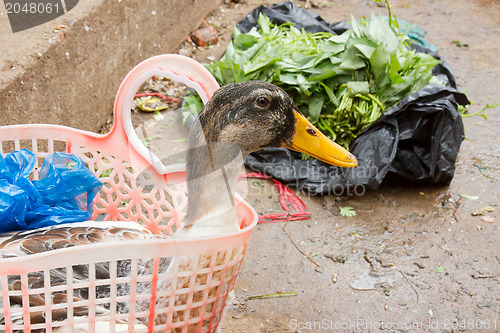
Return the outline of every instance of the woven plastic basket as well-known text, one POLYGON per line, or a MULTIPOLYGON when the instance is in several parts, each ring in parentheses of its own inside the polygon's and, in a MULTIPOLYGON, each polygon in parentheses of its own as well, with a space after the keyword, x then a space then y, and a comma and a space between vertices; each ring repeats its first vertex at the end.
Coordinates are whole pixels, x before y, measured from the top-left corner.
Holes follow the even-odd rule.
MULTIPOLYGON (((242 227, 240 231, 219 236, 190 239, 170 239, 163 237, 152 239, 100 243, 52 251, 21 257, 0 259, 0 321, 0 332, 77 332, 82 327, 91 332, 214 332, 218 326, 228 294, 233 288, 253 228, 257 222, 257 214, 245 201, 237 197, 237 215, 242 227), (64 283, 53 283, 50 277, 56 271, 66 277, 64 283), (88 271, 88 278, 75 280, 74 275, 76 268, 88 271), (30 315, 43 312, 44 321, 30 323, 30 315), (88 298, 75 302, 71 296, 83 291, 88 298), (88 308, 88 315, 79 317, 74 314, 76 309, 88 308), (101 266, 109 270, 109 276, 103 278, 97 272, 101 266), (33 288, 29 282, 35 277, 45 282, 33 288), (60 321, 54 320, 62 311, 66 319, 60 321), (44 300, 42 304, 31 301, 38 296, 44 300), (13 306, 13 298, 23 301, 13 306), (105 313, 97 312, 96 308, 107 309, 105 313)), ((134 94, 146 79, 154 75, 166 77, 195 89, 205 103, 218 87, 217 83, 205 68, 193 60, 177 55, 161 55, 146 60, 135 67, 122 82, 115 99, 113 128, 106 136, 57 125, 17 125, 0 127, 0 147, 2 154, 25 148, 30 149, 39 158, 31 177, 37 180, 44 157, 55 151, 65 151, 80 156, 105 184, 94 202, 93 224, 101 221, 131 221, 141 224, 155 234, 171 234, 179 227, 187 202, 184 165, 164 166, 159 159, 141 143, 133 129, 130 112, 134 94)))

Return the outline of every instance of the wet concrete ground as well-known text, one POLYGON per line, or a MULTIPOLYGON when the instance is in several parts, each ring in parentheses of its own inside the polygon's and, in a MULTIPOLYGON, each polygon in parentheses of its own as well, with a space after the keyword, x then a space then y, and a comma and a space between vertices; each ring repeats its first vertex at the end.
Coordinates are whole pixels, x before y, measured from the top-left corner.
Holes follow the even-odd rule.
MULTIPOLYGON (((487 119, 477 116, 464 119, 466 138, 459 153, 455 177, 449 187, 418 186, 399 182, 388 182, 376 191, 367 191, 363 196, 315 197, 300 196, 313 214, 310 220, 258 225, 255 230, 235 288, 237 300, 227 310, 221 325, 222 332, 362 332, 367 331, 406 332, 500 332, 500 218, 499 214, 500 146, 500 108, 486 110, 487 119), (297 296, 246 300, 247 296, 293 292, 297 296), (339 216, 339 208, 350 205, 358 214, 353 217, 339 216), (489 205, 493 210, 477 216, 471 214, 489 205), (312 257, 316 264, 309 260, 296 249, 295 245, 312 257)), ((437 46, 440 54, 451 66, 459 86, 474 103, 470 109, 473 114, 489 104, 500 103, 498 84, 500 77, 500 4, 496 1, 396 1, 391 1, 393 14, 418 25, 427 32, 426 41, 437 46)), ((186 44, 179 51, 202 62, 219 57, 227 44, 233 25, 261 2, 249 2, 235 6, 225 6, 206 19, 219 27, 220 43, 216 47, 196 49, 186 44)), ((311 8, 330 23, 375 12, 385 14, 387 9, 369 1, 341 1, 316 1, 322 8, 311 8)), ((250 181, 247 199, 260 214, 281 213, 277 192, 270 181, 250 181)))

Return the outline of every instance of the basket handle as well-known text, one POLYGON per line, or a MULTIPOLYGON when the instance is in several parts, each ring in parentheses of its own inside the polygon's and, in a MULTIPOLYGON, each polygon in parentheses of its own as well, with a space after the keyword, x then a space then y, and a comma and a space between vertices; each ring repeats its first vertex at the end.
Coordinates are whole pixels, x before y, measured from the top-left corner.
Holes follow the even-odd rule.
POLYGON ((131 110, 134 97, 137 91, 146 80, 154 75, 168 78, 176 82, 182 83, 196 90, 204 104, 211 98, 213 94, 219 87, 218 83, 208 70, 198 62, 190 58, 175 54, 165 54, 149 58, 136 65, 126 76, 123 80, 119 88, 115 99, 114 108, 114 126, 110 135, 114 135, 115 131, 123 130, 129 142, 137 152, 151 164, 155 168, 158 173, 163 174, 179 171, 180 167, 175 165, 166 167, 160 159, 141 142, 133 128, 131 116, 131 110))

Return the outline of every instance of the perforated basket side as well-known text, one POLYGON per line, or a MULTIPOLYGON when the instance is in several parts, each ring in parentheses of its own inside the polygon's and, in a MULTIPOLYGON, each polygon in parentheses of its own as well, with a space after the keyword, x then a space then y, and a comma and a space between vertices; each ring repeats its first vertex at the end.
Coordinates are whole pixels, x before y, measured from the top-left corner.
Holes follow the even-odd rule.
POLYGON ((218 325, 228 294, 232 290, 246 250, 251 230, 257 220, 252 220, 251 209, 246 203, 240 202, 240 214, 245 215, 240 219, 248 224, 239 232, 219 237, 211 237, 194 240, 173 240, 159 239, 131 241, 126 244, 115 242, 88 245, 84 248, 72 248, 48 252, 23 258, 3 259, 0 268, 0 309, 4 316, 0 329, 7 332, 44 330, 50 332, 58 327, 88 327, 108 325, 109 332, 180 332, 188 329, 203 332, 213 332, 218 325), (116 322, 126 326, 115 327, 116 322))
POLYGON ((99 194, 94 201, 93 220, 134 221, 145 226, 154 233, 162 232, 171 235, 179 225, 181 219, 187 206, 186 183, 169 184, 152 169, 144 170, 133 165, 129 162, 104 151, 91 151, 84 147, 73 147, 72 152, 81 157, 94 172, 104 184, 99 194))

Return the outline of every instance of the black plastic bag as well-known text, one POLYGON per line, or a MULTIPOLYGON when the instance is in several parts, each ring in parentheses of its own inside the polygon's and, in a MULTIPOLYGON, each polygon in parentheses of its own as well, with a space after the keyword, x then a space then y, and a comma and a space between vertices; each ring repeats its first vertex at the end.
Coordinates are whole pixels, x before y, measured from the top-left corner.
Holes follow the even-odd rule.
MULTIPOLYGON (((464 138, 464 128, 457 104, 465 105, 469 104, 467 97, 456 90, 456 81, 447 64, 443 61, 433 69, 433 74, 445 82, 446 86, 431 84, 402 100, 394 107, 386 111, 382 116, 363 131, 351 145, 350 150, 358 159, 359 164, 358 168, 348 169, 328 165, 317 160, 301 160, 301 154, 282 148, 268 148, 249 155, 245 162, 248 167, 277 179, 286 184, 315 195, 324 194, 364 193, 365 186, 376 190, 387 176, 394 175, 418 183, 448 185, 453 178, 458 151, 464 138)), ((340 34, 351 27, 346 21, 330 24, 317 15, 297 7, 292 3, 282 3, 269 7, 262 5, 251 12, 236 26, 243 34, 256 25, 259 13, 265 13, 274 24, 289 22, 294 23, 297 28, 312 32, 324 31, 340 34)), ((411 47, 442 60, 437 54, 422 46, 416 44, 411 47)))

